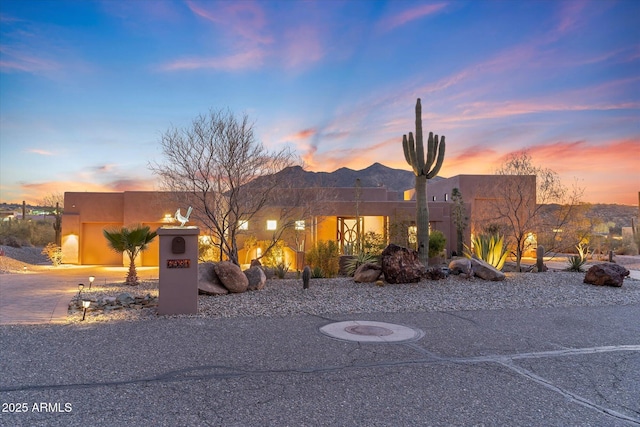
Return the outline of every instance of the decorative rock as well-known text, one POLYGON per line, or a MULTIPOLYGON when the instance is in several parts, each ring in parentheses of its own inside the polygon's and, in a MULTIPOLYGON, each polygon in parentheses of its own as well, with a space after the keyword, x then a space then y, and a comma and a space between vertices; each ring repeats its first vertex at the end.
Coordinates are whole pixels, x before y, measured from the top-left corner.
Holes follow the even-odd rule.
POLYGON ((481 279, 493 281, 501 281, 505 279, 505 274, 486 262, 481 260, 474 257, 471 259, 472 269, 474 275, 480 277, 481 279))
POLYGON ((248 285, 247 290, 252 291, 257 290, 261 290, 264 288, 266 281, 266 276, 264 272, 261 267, 257 266, 253 266, 248 269, 244 271, 244 273, 248 280, 248 285))
POLYGON ((214 271, 224 287, 233 293, 242 293, 247 290, 249 283, 247 278, 242 271, 239 266, 229 261, 222 261, 214 265, 214 271))
POLYGON ((135 301, 134 297, 131 296, 131 294, 125 292, 120 294, 116 297, 115 301, 121 305, 126 305, 134 303, 135 301))
POLYGON ((394 284, 399 283, 412 283, 419 282, 423 276, 425 271, 425 266, 420 262, 417 251, 391 244, 384 249, 381 256, 382 262, 382 270, 388 283, 394 284))
POLYGON ((472 271, 472 266, 470 258, 458 258, 454 259, 450 262, 448 267, 451 273, 455 275, 462 274, 470 275, 472 271))
POLYGON ((198 288, 199 294, 212 295, 223 295, 229 293, 228 289, 223 286, 214 269, 214 263, 210 262, 206 262, 198 264, 198 288))
POLYGON ((360 283, 368 283, 375 282, 380 276, 382 272, 381 266, 376 263, 366 263, 359 266, 356 270, 354 274, 354 281, 360 283))
POLYGON ((629 270, 620 265, 612 263, 603 263, 591 266, 585 275, 584 282, 585 283, 601 286, 605 286, 622 287, 624 278, 630 274, 629 270))
POLYGON ((424 277, 431 280, 439 280, 444 279, 448 276, 447 275, 444 270, 438 267, 431 267, 427 269, 426 269, 424 277))

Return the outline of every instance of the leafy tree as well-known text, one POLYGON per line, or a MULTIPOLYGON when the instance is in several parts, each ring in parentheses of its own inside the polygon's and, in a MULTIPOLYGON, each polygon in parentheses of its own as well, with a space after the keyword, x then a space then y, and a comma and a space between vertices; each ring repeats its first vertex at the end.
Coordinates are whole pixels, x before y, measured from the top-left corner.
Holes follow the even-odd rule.
POLYGON ((103 230, 103 234, 107 240, 109 247, 117 253, 126 253, 130 261, 128 273, 126 280, 126 284, 131 285, 138 285, 139 281, 135 264, 136 257, 143 251, 147 249, 149 244, 157 237, 157 232, 151 232, 149 226, 136 225, 132 228, 121 227, 121 229, 103 230))
POLYGON ((206 229, 206 233, 220 246, 220 254, 239 266, 238 251, 238 237, 245 232, 241 225, 262 219, 260 214, 271 206, 277 206, 277 227, 272 234, 269 247, 265 248, 265 253, 280 240, 286 231, 294 228, 295 222, 309 216, 313 199, 319 197, 320 192, 306 191, 291 191, 294 184, 277 173, 298 163, 298 158, 288 147, 275 151, 270 151, 256 139, 253 125, 246 114, 239 119, 229 110, 210 110, 209 114, 199 116, 193 120, 190 126, 182 129, 171 128, 162 135, 160 142, 165 162, 150 165, 151 170, 160 177, 162 187, 171 191, 176 200, 193 206, 192 217, 206 229))

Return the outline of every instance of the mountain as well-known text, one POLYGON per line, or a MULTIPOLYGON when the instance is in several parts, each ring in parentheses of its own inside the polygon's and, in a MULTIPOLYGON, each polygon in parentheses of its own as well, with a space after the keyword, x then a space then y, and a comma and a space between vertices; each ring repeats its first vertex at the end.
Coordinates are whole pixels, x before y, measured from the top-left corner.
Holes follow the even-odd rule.
MULTIPOLYGON (((303 188, 310 187, 354 187, 358 178, 360 182, 361 187, 384 187, 391 191, 398 191, 401 199, 403 191, 413 189, 415 185, 415 175, 410 171, 390 168, 379 163, 374 164, 362 170, 355 170, 344 167, 332 172, 315 172, 305 171, 302 167, 298 166, 286 168, 276 174, 276 177, 284 182, 295 182, 297 187, 303 188)), ((436 181, 442 179, 441 177, 437 177, 430 181, 436 181)))

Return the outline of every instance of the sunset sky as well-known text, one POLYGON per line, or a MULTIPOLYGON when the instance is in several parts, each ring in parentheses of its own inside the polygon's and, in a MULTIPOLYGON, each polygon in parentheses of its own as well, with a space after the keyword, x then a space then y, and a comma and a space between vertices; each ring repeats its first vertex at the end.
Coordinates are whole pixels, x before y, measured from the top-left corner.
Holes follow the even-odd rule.
POLYGON ((292 145, 311 171, 332 171, 343 166, 360 170, 375 162, 408 170, 401 148, 402 135, 414 130, 415 98, 422 98, 424 130, 446 136, 447 148, 441 176, 494 173, 508 154, 527 149, 535 164, 555 170, 567 186, 585 187, 584 202, 637 204, 640 183, 640 2, 623 0, 569 1, 323 1, 85 1, 1 0, 0 11, 0 201, 36 203, 48 194, 69 191, 156 190, 148 162, 161 160, 159 136, 171 126, 185 127, 199 114, 227 107, 239 115, 246 112, 254 122, 260 142, 273 149, 292 145))

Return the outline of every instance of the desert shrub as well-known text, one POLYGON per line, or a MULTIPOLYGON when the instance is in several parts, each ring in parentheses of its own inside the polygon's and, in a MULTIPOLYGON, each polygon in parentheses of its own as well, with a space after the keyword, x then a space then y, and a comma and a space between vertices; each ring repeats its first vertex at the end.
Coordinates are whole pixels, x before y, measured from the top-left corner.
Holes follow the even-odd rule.
POLYGON ((499 234, 491 235, 486 235, 482 234, 474 237, 473 236, 472 243, 473 250, 465 245, 465 256, 470 258, 474 255, 480 259, 488 263, 497 269, 502 270, 508 254, 506 246, 504 244, 504 236, 500 236, 499 234))
POLYGON ((429 240, 429 245, 428 254, 429 258, 437 257, 441 254, 444 249, 446 245, 446 238, 443 233, 437 230, 430 231, 429 240))
POLYGON ((274 267, 274 272, 275 276, 281 279, 284 279, 289 269, 289 264, 287 264, 283 261, 279 261, 274 267))
POLYGON ((620 243, 620 244, 616 250, 616 254, 621 255, 638 255, 639 252, 637 244, 634 240, 632 235, 624 235, 620 243))
POLYGON ((198 254, 199 262, 216 262, 220 261, 220 248, 214 243, 209 239, 198 239, 198 254))
POLYGON ((364 234, 363 241, 363 252, 373 255, 380 255, 385 247, 386 247, 386 243, 383 235, 373 231, 369 231, 364 234))
POLYGON ((369 263, 376 263, 378 260, 377 256, 373 255, 369 253, 361 252, 361 253, 353 257, 346 260, 344 266, 344 272, 349 276, 353 277, 357 268, 364 264, 369 263))
POLYGON ((52 263, 54 267, 60 266, 62 259, 62 248, 54 243, 48 243, 41 252, 48 257, 52 263))
POLYGON ((339 268, 339 252, 337 243, 334 241, 320 241, 306 254, 305 258, 315 274, 315 268, 319 268, 322 272, 324 277, 334 277, 338 274, 339 268))
POLYGON ((584 272, 583 267, 587 260, 589 253, 589 248, 582 243, 576 246, 578 253, 577 255, 573 255, 568 258, 568 266, 566 269, 567 271, 580 272, 584 272))
POLYGON ((325 278, 324 273, 320 267, 314 267, 311 272, 311 278, 325 278))
MULTIPOLYGON (((276 268, 281 264, 284 265, 284 252, 285 244, 283 240, 278 240, 271 248, 264 253, 260 260, 261 264, 264 266, 276 268)), ((262 241, 257 244, 258 247, 267 247, 272 241, 262 241)))
POLYGON ((55 241, 55 231, 51 222, 43 220, 32 221, 13 220, 9 221, 4 221, 0 222, 0 243, 15 247, 26 246, 42 246, 55 241))

